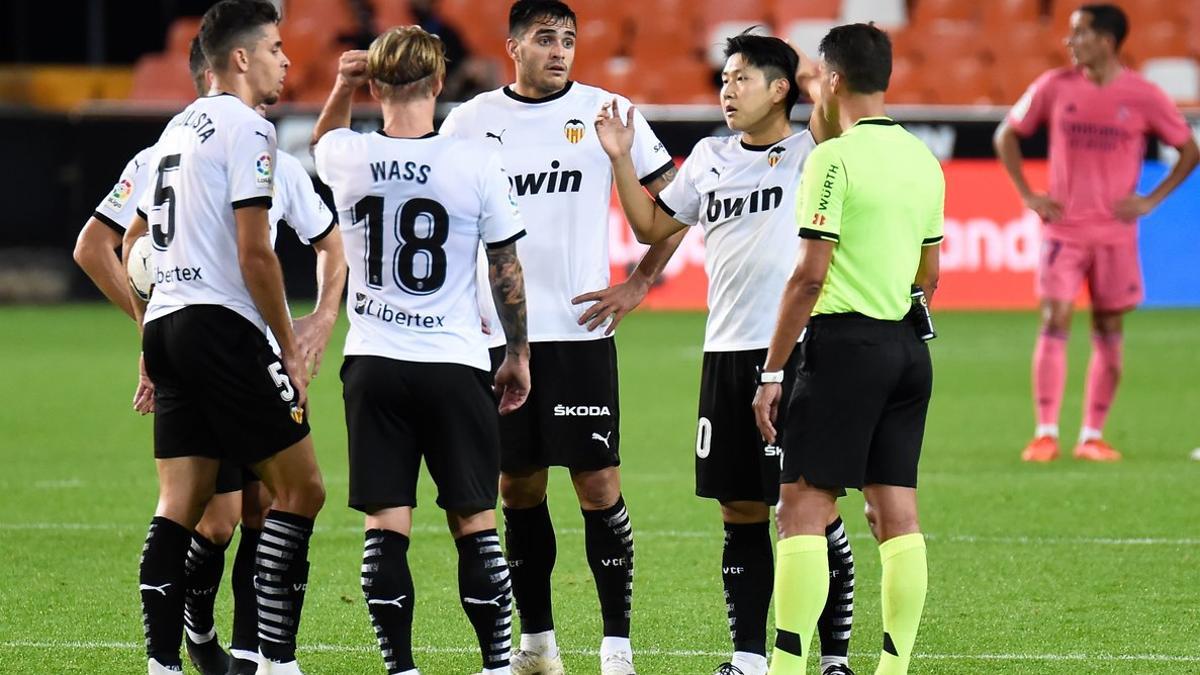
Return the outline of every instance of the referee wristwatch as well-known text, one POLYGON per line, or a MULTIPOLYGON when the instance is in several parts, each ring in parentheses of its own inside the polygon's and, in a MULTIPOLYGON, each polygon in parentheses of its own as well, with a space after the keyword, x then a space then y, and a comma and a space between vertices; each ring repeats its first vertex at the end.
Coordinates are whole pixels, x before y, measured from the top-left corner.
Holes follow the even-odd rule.
POLYGON ((763 384, 782 383, 784 379, 784 370, 772 371, 766 371, 759 367, 759 383, 763 384))

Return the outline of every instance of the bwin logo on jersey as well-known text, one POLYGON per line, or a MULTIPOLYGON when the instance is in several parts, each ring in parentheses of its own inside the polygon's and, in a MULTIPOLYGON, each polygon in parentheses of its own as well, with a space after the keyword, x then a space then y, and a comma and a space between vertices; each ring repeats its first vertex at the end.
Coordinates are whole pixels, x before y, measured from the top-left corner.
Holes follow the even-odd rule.
POLYGON ((709 192, 709 200, 706 213, 709 222, 714 223, 730 218, 775 209, 782 204, 784 194, 782 187, 777 186, 769 188, 764 188, 753 192, 748 196, 717 198, 715 191, 709 192))
POLYGON ((768 154, 767 159, 769 166, 774 167, 781 161, 783 153, 787 150, 782 146, 776 146, 769 151, 768 154))
POLYGON ((564 126, 564 133, 568 141, 573 144, 578 144, 584 137, 586 133, 586 127, 582 121, 578 119, 570 119, 564 126))
POLYGON ((558 171, 561 165, 557 159, 551 162, 552 171, 548 172, 521 174, 510 177, 511 184, 515 189, 518 197, 528 194, 532 195, 568 192, 576 193, 580 191, 582 180, 582 172, 577 170, 570 170, 558 171))

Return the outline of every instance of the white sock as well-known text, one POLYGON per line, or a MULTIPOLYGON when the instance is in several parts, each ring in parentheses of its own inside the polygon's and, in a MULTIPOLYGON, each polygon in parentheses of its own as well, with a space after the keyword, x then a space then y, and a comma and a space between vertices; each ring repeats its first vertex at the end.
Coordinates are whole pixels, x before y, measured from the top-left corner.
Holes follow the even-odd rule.
POLYGON ((555 632, 552 628, 551 630, 538 633, 522 633, 520 641, 520 650, 532 652, 536 653, 548 658, 555 658, 559 653, 555 636, 555 632))
POLYGON ((260 663, 260 656, 257 651, 252 651, 236 649, 231 649, 229 653, 231 657, 252 662, 257 664, 260 663))
POLYGON ((632 657, 632 649, 630 639, 626 638, 607 636, 603 638, 600 650, 600 657, 602 661, 607 656, 611 654, 620 653, 632 657))
POLYGON ((735 651, 731 663, 747 675, 765 675, 768 668, 768 662, 766 656, 749 652, 735 651))
POLYGON ((848 666, 848 658, 839 656, 826 656, 822 655, 820 662, 820 668, 822 671, 829 666, 836 665, 848 666))
POLYGON ((216 636, 216 631, 215 626, 206 634, 199 634, 185 627, 185 631, 189 639, 194 643, 199 644, 203 644, 213 640, 216 636))
POLYGON ((1038 424, 1035 431, 1035 438, 1039 438, 1049 436, 1057 439, 1059 436, 1059 428, 1057 424, 1038 424))
POLYGON ((1085 443, 1094 440, 1100 440, 1102 437, 1102 431, 1100 430, 1087 427, 1083 427, 1080 432, 1079 439, 1079 443, 1085 443))
MULTIPOLYGON (((486 669, 486 668, 482 671, 481 675, 511 675, 511 671, 510 666, 503 666, 505 667, 494 669, 486 669)), ((411 672, 415 672, 415 670, 411 672)))
MULTIPOLYGON (((420 675, 419 671, 415 668, 408 670, 404 671, 399 675, 420 675)), ((483 671, 486 672, 492 672, 490 671, 483 671)))

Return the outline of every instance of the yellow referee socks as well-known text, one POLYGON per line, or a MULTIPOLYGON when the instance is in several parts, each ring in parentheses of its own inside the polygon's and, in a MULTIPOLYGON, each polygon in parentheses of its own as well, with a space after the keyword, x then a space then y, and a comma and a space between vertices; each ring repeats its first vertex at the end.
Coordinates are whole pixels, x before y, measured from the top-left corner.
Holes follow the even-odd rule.
POLYGON ((803 675, 812 636, 828 595, 829 575, 827 541, 824 535, 800 535, 780 540, 777 545, 777 566, 774 585, 775 615, 777 635, 768 675, 803 675))
POLYGON ((903 675, 907 672, 926 596, 928 579, 925 541, 922 534, 916 533, 894 538, 882 543, 879 548, 882 566, 882 615, 884 634, 883 652, 875 675, 903 675))

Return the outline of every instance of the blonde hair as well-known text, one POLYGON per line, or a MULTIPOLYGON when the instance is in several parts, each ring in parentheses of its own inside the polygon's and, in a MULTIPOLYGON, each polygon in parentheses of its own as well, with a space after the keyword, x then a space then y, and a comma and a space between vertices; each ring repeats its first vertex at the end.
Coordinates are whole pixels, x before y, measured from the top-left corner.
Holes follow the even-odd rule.
POLYGON ((379 35, 370 45, 368 53, 368 73, 378 86, 382 95, 391 98, 398 97, 405 98, 420 97, 432 95, 435 83, 442 82, 446 71, 445 47, 439 37, 424 30, 418 25, 394 27, 379 35))

